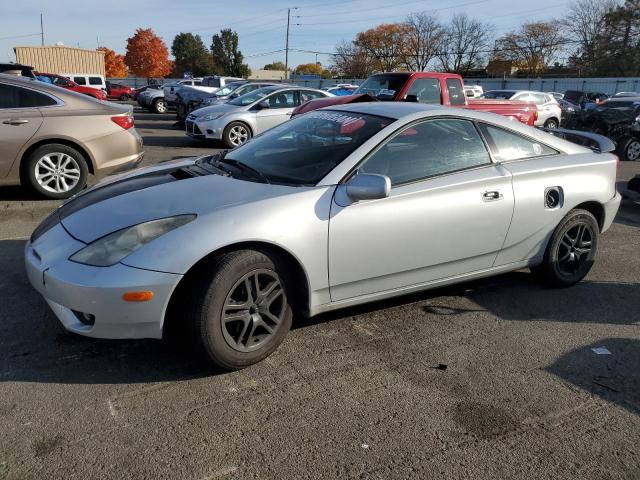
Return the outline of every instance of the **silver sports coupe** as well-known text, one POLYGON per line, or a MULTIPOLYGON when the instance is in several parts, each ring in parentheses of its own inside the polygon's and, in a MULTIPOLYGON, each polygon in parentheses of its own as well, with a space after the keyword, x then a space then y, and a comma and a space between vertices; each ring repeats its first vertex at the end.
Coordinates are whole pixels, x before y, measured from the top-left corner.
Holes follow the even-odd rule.
POLYGON ((264 359, 276 349, 291 326, 293 313, 309 316, 339 308, 528 267, 546 284, 562 288, 579 282, 594 264, 600 234, 609 228, 621 201, 615 187, 617 159, 603 141, 594 150, 493 114, 416 104, 379 102, 346 105, 314 111, 277 126, 237 148, 221 154, 175 161, 109 178, 62 205, 37 228, 25 248, 26 268, 31 282, 69 331, 97 338, 161 338, 168 325, 190 330, 198 351, 224 369, 238 369, 264 359))

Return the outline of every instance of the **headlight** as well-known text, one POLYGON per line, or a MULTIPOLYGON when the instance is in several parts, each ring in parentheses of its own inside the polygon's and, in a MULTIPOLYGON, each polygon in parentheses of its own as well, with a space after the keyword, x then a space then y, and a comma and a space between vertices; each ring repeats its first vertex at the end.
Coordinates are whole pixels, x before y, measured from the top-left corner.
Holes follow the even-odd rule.
POLYGON ((147 243, 170 231, 188 223, 196 218, 196 214, 187 214, 150 221, 117 231, 98 239, 72 255, 69 259, 75 262, 93 266, 104 267, 114 265, 147 243))
POLYGON ((218 113, 206 115, 199 117, 198 120, 203 121, 209 121, 216 120, 224 116, 225 114, 223 111, 222 113, 218 113))

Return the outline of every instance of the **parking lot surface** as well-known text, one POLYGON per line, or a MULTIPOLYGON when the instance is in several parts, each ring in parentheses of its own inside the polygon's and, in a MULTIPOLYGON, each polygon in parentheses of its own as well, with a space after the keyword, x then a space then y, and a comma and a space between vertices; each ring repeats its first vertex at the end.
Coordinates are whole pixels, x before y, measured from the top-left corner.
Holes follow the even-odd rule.
MULTIPOLYGON (((0 479, 59 478, 301 479, 305 478, 620 479, 640 479, 640 204, 625 199, 611 230, 603 236, 596 265, 583 283, 565 290, 548 290, 536 285, 527 270, 298 321, 279 350, 262 363, 236 373, 220 373, 201 366, 182 343, 167 341, 100 341, 66 333, 40 296, 29 285, 23 268, 23 247, 31 231, 59 202, 34 200, 17 188, 0 188, 0 479), (604 346, 610 354, 600 356, 591 349, 604 346)), ((136 113, 136 122, 146 144, 145 164, 210 152, 220 145, 194 142, 173 126, 175 116, 136 113)), ((620 185, 640 171, 640 162, 620 164, 620 185)))

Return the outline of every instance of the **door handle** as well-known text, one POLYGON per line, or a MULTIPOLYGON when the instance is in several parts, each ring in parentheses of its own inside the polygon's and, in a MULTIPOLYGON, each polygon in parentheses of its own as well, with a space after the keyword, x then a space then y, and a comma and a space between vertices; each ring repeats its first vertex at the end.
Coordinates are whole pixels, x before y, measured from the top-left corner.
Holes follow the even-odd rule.
POLYGON ((499 200, 503 198, 503 195, 498 191, 486 191, 482 193, 482 200, 486 202, 494 201, 499 200))
POLYGON ((25 119, 9 119, 2 122, 3 124, 12 125, 20 125, 29 123, 29 120, 25 119))

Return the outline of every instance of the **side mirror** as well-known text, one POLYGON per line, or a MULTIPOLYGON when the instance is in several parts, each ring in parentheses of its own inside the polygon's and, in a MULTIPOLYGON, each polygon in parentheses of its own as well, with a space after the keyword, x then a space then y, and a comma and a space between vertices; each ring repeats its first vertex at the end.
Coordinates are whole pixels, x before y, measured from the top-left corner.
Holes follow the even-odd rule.
POLYGON ((417 103, 418 101, 419 100, 417 95, 412 94, 408 94, 407 96, 406 94, 405 100, 406 102, 417 103))
POLYGON ((346 185, 346 195, 354 202, 365 200, 371 200, 384 198, 388 197, 391 189, 391 182, 389 177, 383 175, 373 174, 356 174, 346 185))
POLYGON ((267 100, 263 100, 258 103, 258 107, 260 110, 265 109, 269 109, 270 107, 270 105, 268 101, 267 100))

